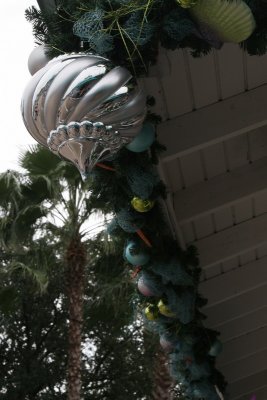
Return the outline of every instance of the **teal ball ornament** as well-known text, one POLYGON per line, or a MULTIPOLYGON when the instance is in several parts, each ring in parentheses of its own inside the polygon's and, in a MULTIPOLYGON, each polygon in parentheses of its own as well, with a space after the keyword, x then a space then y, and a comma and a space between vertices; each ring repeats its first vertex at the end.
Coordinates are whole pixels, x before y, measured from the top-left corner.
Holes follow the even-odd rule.
POLYGON ((146 151, 152 144, 155 140, 155 130, 153 125, 149 123, 145 123, 142 129, 138 135, 131 141, 131 143, 126 146, 127 149, 133 152, 139 153, 140 152, 146 151))
POLYGON ((223 347, 222 343, 218 339, 216 340, 215 340, 213 344, 212 344, 208 353, 209 355, 213 357, 217 357, 221 352, 223 347))
POLYGON ((126 246, 124 250, 124 255, 127 261, 134 266, 142 266, 148 263, 150 256, 148 252, 141 246, 138 243, 134 242, 129 242, 126 246))

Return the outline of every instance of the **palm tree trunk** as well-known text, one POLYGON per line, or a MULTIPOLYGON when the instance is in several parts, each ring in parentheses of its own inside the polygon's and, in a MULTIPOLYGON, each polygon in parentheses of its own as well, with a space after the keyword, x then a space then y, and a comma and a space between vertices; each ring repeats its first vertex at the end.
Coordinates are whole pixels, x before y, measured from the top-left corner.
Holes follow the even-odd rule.
POLYGON ((168 359, 165 353, 160 349, 159 349, 155 356, 154 369, 154 376, 153 387, 152 391, 151 400, 169 400, 173 399, 173 394, 174 382, 170 375, 168 365, 168 359))
POLYGON ((67 276, 67 291, 69 307, 69 319, 68 342, 68 359, 67 382, 67 400, 81 400, 81 387, 82 383, 81 378, 81 348, 83 324, 83 308, 84 286, 84 280, 86 260, 86 252, 79 236, 70 241, 66 254, 67 276))

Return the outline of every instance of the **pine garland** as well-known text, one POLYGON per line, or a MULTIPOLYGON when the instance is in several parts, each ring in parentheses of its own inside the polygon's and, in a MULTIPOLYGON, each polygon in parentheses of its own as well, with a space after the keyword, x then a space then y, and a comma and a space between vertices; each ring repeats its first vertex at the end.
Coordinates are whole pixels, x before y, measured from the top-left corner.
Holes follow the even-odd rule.
POLYGON ((198 266, 196 249, 192 246, 183 252, 173 238, 167 225, 161 206, 161 202, 165 195, 164 187, 155 176, 153 161, 148 152, 140 153, 133 153, 123 148, 114 160, 106 164, 113 167, 115 171, 96 167, 93 172, 92 179, 92 198, 100 204, 105 204, 105 212, 111 212, 116 215, 107 228, 111 237, 123 237, 125 242, 124 256, 129 243, 135 243, 141 253, 149 254, 149 261, 140 267, 128 264, 133 281, 137 286, 141 280, 154 294, 148 297, 136 290, 136 295, 133 300, 137 313, 142 316, 145 326, 171 345, 169 350, 171 374, 180 385, 180 393, 187 399, 194 399, 219 400, 216 386, 223 394, 227 385, 224 378, 215 366, 216 356, 210 355, 212 347, 218 342, 218 332, 205 328, 204 324, 205 316, 200 310, 208 302, 198 292, 199 281, 201 270, 198 266), (139 193, 140 173, 140 167, 145 175, 151 176, 142 183, 147 186, 147 191, 157 203, 149 212, 143 213, 136 212, 131 205, 131 199, 139 193), (161 314, 159 304, 163 302, 168 306, 169 316, 161 314), (143 241, 138 235, 137 230, 142 230, 150 245, 143 241), (146 313, 148 307, 154 317, 152 321, 146 313), (138 171, 136 175, 132 174, 133 169, 138 171))
MULTIPOLYGON (((156 62, 159 46, 169 49, 190 48, 193 56, 198 57, 209 53, 212 48, 222 46, 215 40, 209 39, 190 13, 190 8, 183 8, 179 3, 184 3, 180 0, 97 0, 93 1, 59 0, 55 11, 39 11, 34 6, 26 11, 26 18, 33 23, 33 30, 37 43, 47 45, 49 54, 53 57, 65 52, 75 52, 80 51, 80 41, 84 41, 84 50, 95 52, 112 60, 115 64, 124 65, 137 76, 143 75, 147 72, 150 65, 156 62)), ((267 49, 267 2, 263 0, 244 0, 252 12, 256 22, 256 28, 250 37, 239 44, 251 55, 263 55, 267 49)), ((225 0, 230 2, 234 0, 225 0)))

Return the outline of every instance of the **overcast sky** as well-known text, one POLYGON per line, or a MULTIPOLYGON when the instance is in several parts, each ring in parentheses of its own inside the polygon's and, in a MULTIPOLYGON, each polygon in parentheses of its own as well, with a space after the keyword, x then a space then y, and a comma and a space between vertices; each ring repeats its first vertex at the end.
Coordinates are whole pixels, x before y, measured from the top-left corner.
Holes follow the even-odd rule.
POLYGON ((1 129, 0 136, 1 140, 0 149, 0 172, 10 169, 16 169, 17 161, 19 152, 31 144, 35 142, 25 128, 21 118, 20 107, 21 98, 23 90, 30 78, 27 65, 28 57, 34 46, 34 40, 32 34, 31 24, 26 21, 24 15, 25 9, 32 5, 37 5, 36 0, 9 0, 5 1, 1 0, 0 5, 1 24, 0 25, 0 49, 1 53, 0 74, 0 83, 1 87, 0 94, 0 110, 1 129))

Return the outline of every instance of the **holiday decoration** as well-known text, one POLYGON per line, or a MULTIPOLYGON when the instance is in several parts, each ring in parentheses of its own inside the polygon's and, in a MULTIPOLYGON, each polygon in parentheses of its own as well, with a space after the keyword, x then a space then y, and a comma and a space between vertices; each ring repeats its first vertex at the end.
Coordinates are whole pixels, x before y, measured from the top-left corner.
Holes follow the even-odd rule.
POLYGON ((153 200, 143 200, 137 197, 134 197, 131 201, 131 203, 134 209, 139 212, 146 212, 150 211, 153 207, 155 203, 153 200))
POLYGON ((198 0, 194 7, 190 8, 190 12, 197 22, 201 31, 203 29, 209 28, 212 33, 222 42, 228 42, 239 43, 247 39, 253 32, 256 26, 255 20, 251 10, 245 2, 241 0, 227 1, 229 0, 198 0))
POLYGON ((80 54, 75 55, 66 55, 58 58, 49 63, 35 74, 24 92, 22 103, 22 114, 27 129, 38 142, 50 148, 54 152, 75 164, 81 173, 84 179, 95 164, 117 153, 120 148, 129 143, 140 131, 145 114, 145 98, 142 90, 134 85, 131 75, 125 68, 119 67, 113 68, 109 61, 99 56, 80 54))
POLYGON ((197 2, 200 0, 177 0, 177 1, 181 7, 186 8, 190 8, 197 4, 197 2))
POLYGON ((173 313, 170 309, 163 301, 164 300, 160 300, 158 304, 158 307, 161 314, 167 317, 175 317, 175 313, 173 313))
POLYGON ((193 395, 193 398, 198 399, 200 399, 219 400, 219 397, 217 393, 216 389, 211 383, 207 381, 202 381, 204 382, 200 382, 192 384, 192 390, 191 387, 188 391, 188 393, 193 395))
POLYGON ((137 243, 135 242, 129 242, 125 248, 125 257, 129 263, 135 266, 142 266, 148 263, 150 256, 146 249, 145 249, 137 243))
POLYGON ((144 200, 149 199, 152 194, 155 187, 159 182, 159 177, 155 173, 155 169, 148 169, 144 170, 143 166, 135 165, 128 165, 130 166, 125 166, 126 178, 130 187, 132 192, 138 197, 144 200))
POLYGON ((85 48, 110 59, 117 65, 125 66, 136 76, 142 75, 148 71, 150 65, 156 62, 158 49, 162 47, 170 50, 189 47, 195 56, 206 55, 213 47, 220 48, 225 41, 239 43, 250 54, 265 54, 267 47, 266 25, 267 21, 267 5, 265 1, 247 0, 153 0, 131 1, 114 0, 89 3, 84 4, 81 0, 69 0, 66 6, 63 2, 59 2, 55 8, 45 10, 39 13, 33 7, 26 12, 27 19, 32 21, 35 27, 35 34, 38 41, 42 40, 47 47, 50 55, 56 56, 63 53, 78 52, 82 41, 85 48), (66 19, 66 15, 73 16, 66 19))
POLYGON ((157 307, 153 305, 150 305, 146 307, 144 312, 146 317, 149 321, 154 321, 158 319, 159 313, 158 309, 157 307))
POLYGON ((139 214, 129 210, 126 208, 122 208, 124 209, 119 210, 116 215, 116 222, 125 232, 132 233, 136 233, 144 242, 148 247, 151 247, 151 244, 149 240, 144 233, 140 228, 142 227, 144 223, 144 219, 139 214))
POLYGON ((45 46, 43 45, 37 46, 39 47, 34 48, 29 57, 28 62, 28 68, 31 75, 33 75, 39 70, 45 66, 49 61, 49 59, 45 52, 45 46))
POLYGON ((221 353, 223 346, 221 342, 222 341, 216 340, 211 346, 209 352, 207 353, 211 356, 216 357, 221 353))
POLYGON ((165 335, 164 334, 160 335, 160 344, 164 351, 169 352, 173 351, 176 348, 178 348, 178 346, 173 337, 172 339, 169 335, 165 335))
POLYGON ((209 364, 207 363, 198 363, 194 358, 188 362, 188 359, 187 362, 187 366, 193 379, 197 381, 198 380, 209 377, 211 372, 210 369, 209 364))
MULTIPOLYGON (((254 25, 252 11, 257 17, 257 30, 241 45, 246 49, 250 42, 250 49, 257 53, 264 47, 259 39, 267 43, 265 32, 267 20, 251 2, 246 7, 242 1, 206 1, 208 12, 204 6, 204 0, 142 0, 138 1, 112 0, 93 3, 70 0, 66 6, 60 1, 50 13, 36 13, 33 8, 27 12, 27 16, 39 29, 37 37, 42 38, 49 56, 74 51, 74 55, 65 55, 52 60, 34 75, 24 95, 22 107, 24 119, 30 133, 42 144, 48 147, 55 153, 77 165, 85 178, 94 164, 90 182, 91 198, 98 203, 101 210, 114 216, 107 229, 111 241, 116 236, 125 240, 120 252, 128 273, 130 262, 133 266, 130 276, 137 288, 131 307, 135 306, 137 314, 142 315, 145 327, 158 335, 161 346, 168 352, 171 374, 178 383, 183 399, 220 400, 220 394, 225 392, 226 382, 215 366, 218 343, 218 332, 205 327, 203 321, 205 317, 201 309, 207 302, 198 292, 201 272, 194 247, 181 250, 169 228, 160 206, 166 191, 156 171, 156 144, 150 149, 155 137, 155 126, 143 122, 146 114, 145 97, 130 75, 140 78, 156 60, 158 48, 173 49, 190 47, 196 56, 208 53, 212 46, 220 47, 225 40, 239 40, 252 32, 254 25), (101 57, 88 54, 78 54, 82 39, 85 51, 96 51, 101 57), (236 9, 240 10, 241 23, 232 28, 237 14, 236 9), (214 19, 202 18, 204 11, 214 19), (214 17, 220 6, 222 15, 214 17)), ((153 116, 148 112, 147 120, 153 116)))
POLYGON ((166 284, 170 283, 175 284, 181 286, 192 286, 193 284, 193 280, 189 273, 186 270, 177 259, 169 259, 168 263, 164 263, 164 266, 160 263, 155 262, 153 265, 153 271, 161 276, 163 282, 166 284))
POLYGON ((155 130, 153 125, 149 123, 145 123, 142 129, 138 135, 133 139, 131 143, 126 146, 127 149, 134 152, 142 152, 147 150, 152 144, 155 140, 155 130))
POLYGON ((155 277, 148 273, 144 271, 143 271, 138 281, 137 285, 139 292, 143 295, 147 297, 152 297, 152 296, 156 297, 160 296, 162 292, 162 288, 161 288, 159 283, 155 281, 155 277))

